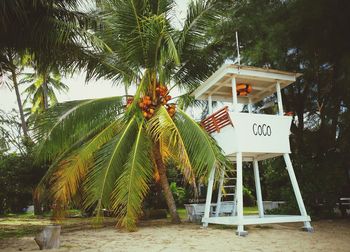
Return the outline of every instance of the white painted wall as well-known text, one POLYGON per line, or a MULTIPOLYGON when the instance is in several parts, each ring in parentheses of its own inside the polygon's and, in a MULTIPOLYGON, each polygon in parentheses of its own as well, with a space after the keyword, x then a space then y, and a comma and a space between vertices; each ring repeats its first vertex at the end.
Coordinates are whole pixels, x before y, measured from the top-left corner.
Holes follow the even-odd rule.
POLYGON ((290 153, 290 148, 289 139, 292 117, 284 116, 240 113, 234 113, 230 112, 230 116, 234 126, 227 126, 221 129, 220 133, 214 133, 213 136, 225 153, 227 155, 237 152, 272 153, 290 153), (264 124, 265 133, 268 125, 271 130, 271 134, 264 134, 259 135, 258 129, 260 124, 261 128, 264 124))

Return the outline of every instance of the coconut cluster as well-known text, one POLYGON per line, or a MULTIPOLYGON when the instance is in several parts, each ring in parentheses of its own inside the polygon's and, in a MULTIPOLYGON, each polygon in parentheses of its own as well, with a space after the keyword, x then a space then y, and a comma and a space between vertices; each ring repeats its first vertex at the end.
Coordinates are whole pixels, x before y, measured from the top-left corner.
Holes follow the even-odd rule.
MULTIPOLYGON (((170 116, 173 117, 176 111, 176 105, 172 103, 168 103, 168 102, 172 97, 167 93, 169 93, 167 87, 158 85, 156 88, 156 96, 155 100, 152 100, 150 96, 146 95, 140 98, 138 105, 142 111, 143 116, 147 119, 151 118, 154 115, 156 107, 160 104, 166 107, 167 110, 170 116)), ((130 106, 134 100, 134 98, 130 96, 127 100, 127 106, 130 106)))
POLYGON ((172 97, 169 94, 169 92, 166 86, 157 86, 156 89, 157 96, 159 97, 159 101, 162 105, 166 106, 168 112, 171 117, 173 117, 176 111, 176 105, 173 103, 168 103, 169 99, 170 101, 172 97))
POLYGON ((150 96, 145 96, 140 99, 139 106, 141 108, 143 116, 148 119, 152 117, 154 113, 156 105, 152 104, 152 101, 150 96))

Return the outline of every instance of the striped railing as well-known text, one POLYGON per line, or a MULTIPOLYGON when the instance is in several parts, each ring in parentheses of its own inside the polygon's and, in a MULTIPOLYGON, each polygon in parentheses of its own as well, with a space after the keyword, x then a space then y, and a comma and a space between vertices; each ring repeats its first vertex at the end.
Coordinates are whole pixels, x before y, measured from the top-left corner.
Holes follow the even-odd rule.
POLYGON ((227 106, 226 106, 221 109, 210 115, 208 117, 201 121, 201 126, 210 134, 214 132, 218 132, 219 133, 222 128, 228 125, 232 125, 233 127, 233 124, 229 115, 227 106))

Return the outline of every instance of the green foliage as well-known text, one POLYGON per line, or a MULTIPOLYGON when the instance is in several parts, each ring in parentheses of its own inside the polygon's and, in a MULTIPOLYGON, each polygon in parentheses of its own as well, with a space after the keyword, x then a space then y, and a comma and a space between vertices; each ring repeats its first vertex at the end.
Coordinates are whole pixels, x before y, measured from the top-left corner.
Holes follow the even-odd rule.
POLYGON ((19 118, 17 114, 14 110, 10 112, 6 113, 4 111, 0 110, 0 155, 4 155, 6 153, 10 151, 15 150, 20 153, 25 153, 25 143, 24 143, 22 138, 21 137, 21 127, 19 122, 19 118))
POLYGON ((101 1, 100 7, 104 29, 99 30, 95 33, 104 41, 114 53, 110 55, 105 55, 105 64, 90 65, 92 70, 87 76, 106 77, 116 80, 123 80, 123 85, 137 82, 145 76, 149 78, 145 73, 139 76, 143 71, 156 71, 160 82, 167 83, 171 80, 178 86, 188 91, 192 90, 223 62, 223 57, 218 53, 219 47, 219 41, 205 36, 219 19, 219 14, 216 1, 198 1, 190 3, 184 26, 180 29, 176 29, 171 21, 173 8, 175 4, 174 0, 148 1, 107 1, 101 1))
POLYGON ((175 201, 178 206, 183 206, 186 194, 186 192, 184 188, 179 186, 177 186, 176 182, 172 182, 171 184, 170 182, 170 188, 174 196, 175 201))
POLYGON ((82 142, 85 141, 93 136, 100 130, 117 118, 119 113, 123 112, 122 101, 122 97, 110 97, 108 98, 104 98, 92 100, 74 101, 60 104, 48 110, 44 115, 33 116, 33 124, 34 138, 39 144, 38 146, 39 158, 51 160, 55 158, 65 150, 72 147, 79 147, 82 142), (61 137, 63 136, 71 136, 69 137, 61 137))
POLYGON ((45 166, 35 165, 34 164, 33 156, 28 154, 18 154, 13 153, 9 154, 0 154, 0 182, 1 186, 0 197, 0 214, 13 213, 17 213, 21 212, 29 205, 33 204, 32 198, 33 190, 45 172, 45 166))
POLYGON ((151 150, 151 142, 148 136, 144 134, 144 125, 140 124, 138 127, 136 138, 132 148, 127 155, 127 159, 124 165, 124 169, 116 181, 116 185, 112 194, 112 207, 115 211, 119 220, 118 224, 123 227, 128 227, 128 229, 132 230, 141 211, 141 204, 149 188, 149 183, 152 177, 153 173, 151 150))
POLYGON ((30 84, 24 91, 26 94, 26 98, 24 101, 24 105, 31 104, 31 113, 39 113, 44 111, 49 108, 47 106, 52 106, 58 103, 57 97, 56 96, 55 91, 64 92, 68 92, 68 86, 61 82, 61 77, 57 70, 56 72, 43 74, 39 75, 34 73, 30 74, 24 74, 24 78, 22 78, 19 84, 25 84, 29 83, 30 84))
MULTIPOLYGON (((89 28, 96 23, 95 17, 87 4, 80 0, 49 1, 35 0, 28 1, 24 0, 5 0, 0 2, 0 31, 2 35, 0 41, 0 55, 8 49, 13 50, 22 55, 27 54, 31 55, 35 63, 36 69, 41 72, 51 65, 62 67, 64 70, 86 67, 92 58, 92 52, 99 52, 105 45, 94 36, 89 28)), ((0 64, 5 66, 9 63, 0 56, 0 64)))
POLYGON ((252 191, 249 188, 245 187, 243 189, 243 193, 244 205, 249 206, 254 206, 256 201, 255 196, 254 196, 252 191))

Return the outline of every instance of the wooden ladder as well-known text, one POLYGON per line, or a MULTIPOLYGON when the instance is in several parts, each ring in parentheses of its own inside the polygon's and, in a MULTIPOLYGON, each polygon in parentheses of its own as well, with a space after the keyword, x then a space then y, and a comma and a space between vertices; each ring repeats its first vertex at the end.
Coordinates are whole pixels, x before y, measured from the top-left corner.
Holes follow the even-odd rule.
POLYGON ((220 214, 229 215, 234 215, 236 210, 236 172, 234 169, 233 171, 225 172, 222 173, 220 178, 219 185, 218 199, 216 207, 215 216, 220 216, 220 214))

